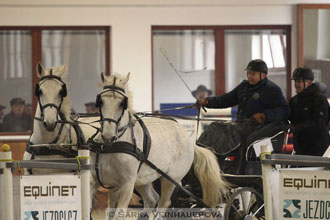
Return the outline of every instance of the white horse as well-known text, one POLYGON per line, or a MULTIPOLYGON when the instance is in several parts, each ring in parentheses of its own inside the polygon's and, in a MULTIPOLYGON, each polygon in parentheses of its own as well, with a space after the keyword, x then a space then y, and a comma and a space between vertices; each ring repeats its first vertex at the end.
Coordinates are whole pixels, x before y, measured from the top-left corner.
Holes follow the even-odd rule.
MULTIPOLYGON (((37 73, 40 80, 36 86, 35 94, 38 99, 38 103, 35 115, 33 129, 27 148, 29 152, 25 151, 24 156, 24 160, 53 159, 69 157, 74 157, 74 154, 77 153, 77 146, 69 147, 64 147, 55 146, 53 150, 47 147, 33 148, 28 145, 47 144, 70 144, 74 145, 78 143, 78 138, 82 138, 78 135, 83 135, 85 139, 89 138, 96 130, 90 126, 86 125, 80 125, 82 133, 77 135, 70 116, 71 108, 71 104, 70 95, 67 88, 68 84, 66 80, 66 74, 67 68, 66 64, 61 66, 44 69, 42 65, 38 62, 37 69, 37 73)), ((65 170, 45 169, 33 168, 33 174, 44 174, 55 173, 72 172, 69 170, 65 170)), ((95 117, 93 118, 87 118, 83 119, 86 123, 100 119, 95 117)), ((25 174, 28 174, 27 169, 25 169, 25 174)), ((95 126, 99 126, 98 122, 95 126)))
MULTIPOLYGON (((144 203, 144 208, 154 208, 158 203, 157 208, 166 208, 170 206, 170 198, 175 186, 167 179, 163 177, 157 172, 145 163, 141 163, 136 157, 126 153, 102 153, 102 151, 109 151, 117 144, 117 149, 126 143, 134 149, 135 147, 142 151, 145 133, 139 121, 133 115, 134 113, 131 108, 131 95, 127 87, 127 83, 129 79, 129 73, 125 78, 118 75, 106 76, 101 74, 103 90, 98 96, 98 104, 100 107, 102 132, 96 140, 105 143, 99 157, 98 165, 101 183, 114 187, 109 192, 109 204, 110 208, 116 208, 114 219, 119 219, 121 214, 128 206, 134 187, 139 192, 143 199, 144 203), (161 176, 161 198, 150 184, 161 176)), ((210 207, 215 207, 220 201, 228 186, 226 182, 221 178, 220 171, 215 155, 209 150, 194 145, 185 131, 178 123, 172 120, 151 117, 142 119, 151 137, 151 145, 148 160, 180 184, 182 179, 186 175, 193 163, 194 165, 195 173, 201 184, 203 191, 203 201, 210 207)), ((96 160, 93 155, 92 160, 96 160)))

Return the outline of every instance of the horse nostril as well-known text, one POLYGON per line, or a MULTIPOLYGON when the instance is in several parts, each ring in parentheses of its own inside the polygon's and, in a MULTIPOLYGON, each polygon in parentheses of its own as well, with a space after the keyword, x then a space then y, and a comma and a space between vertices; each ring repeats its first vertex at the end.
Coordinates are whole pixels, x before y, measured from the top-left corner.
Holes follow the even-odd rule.
POLYGON ((53 124, 48 124, 48 123, 44 121, 43 124, 47 131, 51 132, 54 131, 54 130, 56 127, 57 122, 56 122, 53 124))

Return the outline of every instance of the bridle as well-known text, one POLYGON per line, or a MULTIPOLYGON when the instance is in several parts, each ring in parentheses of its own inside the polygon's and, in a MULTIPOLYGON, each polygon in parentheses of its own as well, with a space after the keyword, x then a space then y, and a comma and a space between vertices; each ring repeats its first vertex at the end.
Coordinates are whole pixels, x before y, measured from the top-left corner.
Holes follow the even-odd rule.
POLYGON ((125 93, 125 89, 119 87, 115 85, 116 83, 116 76, 112 85, 106 86, 103 87, 103 91, 101 93, 97 95, 96 102, 96 107, 99 108, 100 116, 101 130, 103 130, 104 122, 114 123, 116 126, 116 135, 113 137, 112 142, 114 141, 123 135, 127 128, 131 127, 132 125, 131 120, 131 116, 129 113, 129 120, 128 124, 121 128, 119 128, 119 125, 127 108, 128 103, 128 99, 125 93), (116 120, 112 118, 105 118, 102 112, 102 107, 103 103, 101 98, 103 94, 108 92, 112 92, 117 93, 123 97, 123 100, 120 105, 122 109, 121 113, 118 119, 116 120))
POLYGON ((41 118, 35 117, 35 119, 43 122, 44 120, 44 109, 48 107, 54 107, 57 111, 56 119, 59 115, 62 120, 65 120, 65 115, 60 112, 61 106, 63 102, 64 97, 68 96, 67 95, 67 91, 66 84, 62 81, 61 77, 57 76, 52 74, 52 68, 50 71, 50 75, 48 75, 41 77, 39 82, 36 85, 35 92, 35 96, 37 97, 40 109, 41 114, 41 118), (54 103, 48 103, 44 105, 41 104, 40 97, 42 93, 41 89, 40 91, 40 86, 47 80, 54 80, 52 79, 58 80, 62 85, 61 91, 60 92, 61 100, 59 105, 58 106, 54 103))

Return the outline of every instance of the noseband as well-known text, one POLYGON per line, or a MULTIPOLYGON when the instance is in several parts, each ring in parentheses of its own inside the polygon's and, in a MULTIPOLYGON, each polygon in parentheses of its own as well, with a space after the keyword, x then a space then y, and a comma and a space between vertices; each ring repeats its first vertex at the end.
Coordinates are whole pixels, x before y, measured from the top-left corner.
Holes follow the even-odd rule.
POLYGON ((52 68, 50 71, 50 75, 48 75, 41 77, 39 82, 36 85, 36 87, 35 94, 38 100, 39 105, 41 113, 41 118, 35 118, 38 120, 43 121, 44 119, 44 109, 48 107, 54 107, 57 111, 57 118, 60 114, 61 120, 64 115, 60 113, 60 109, 63 102, 63 98, 66 97, 67 93, 66 84, 62 81, 61 77, 54 75, 52 75, 52 68), (40 97, 42 93, 40 89, 41 84, 47 80, 50 79, 55 79, 59 81, 62 85, 62 88, 60 93, 61 97, 61 101, 58 107, 55 103, 50 103, 43 105, 41 104, 40 97))

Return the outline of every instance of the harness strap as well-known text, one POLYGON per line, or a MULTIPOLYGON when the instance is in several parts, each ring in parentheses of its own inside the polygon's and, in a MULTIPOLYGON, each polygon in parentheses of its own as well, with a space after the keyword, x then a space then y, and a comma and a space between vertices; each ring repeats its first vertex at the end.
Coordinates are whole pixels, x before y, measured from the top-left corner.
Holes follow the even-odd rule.
MULTIPOLYGON (((140 169, 144 160, 147 159, 150 151, 151 144, 151 140, 150 135, 143 121, 136 115, 133 116, 137 119, 143 130, 143 152, 137 146, 133 127, 131 127, 133 145, 132 143, 120 141, 113 142, 110 146, 95 142, 94 139, 99 132, 99 130, 88 140, 88 144, 92 146, 90 149, 91 151, 96 153, 96 157, 95 168, 97 179, 99 183, 103 188, 107 189, 111 189, 114 187, 106 187, 102 182, 100 177, 99 166, 99 153, 125 153, 130 155, 134 157, 138 160, 141 161, 137 173, 140 169)), ((121 133, 123 134, 127 129, 126 129, 121 133)))
POLYGON ((142 119, 140 118, 136 115, 133 116, 136 118, 143 130, 144 135, 143 142, 143 151, 145 158, 149 158, 148 157, 150 151, 151 145, 151 139, 150 134, 142 119))
MULTIPOLYGON (((60 155, 64 157, 69 158, 76 157, 78 153, 76 152, 78 151, 71 149, 73 148, 63 148, 52 149, 48 147, 43 147, 33 148, 29 146, 34 144, 30 140, 27 142, 25 151, 31 154, 32 154, 31 160, 33 160, 36 154, 37 155, 60 155)), ((58 141, 63 131, 64 125, 67 124, 71 125, 74 129, 77 137, 77 145, 78 149, 81 149, 86 144, 85 137, 80 126, 79 125, 76 121, 72 122, 67 121, 63 113, 60 112, 60 116, 62 120, 61 125, 61 126, 57 135, 53 141, 48 144, 56 144, 58 141)), ((36 120, 42 120, 39 118, 35 117, 36 120)), ((70 143, 72 142, 71 137, 70 135, 70 143)))
POLYGON ((107 189, 111 189, 115 188, 115 186, 107 187, 102 183, 99 172, 99 165, 98 167, 99 163, 99 156, 100 152, 98 151, 97 150, 96 155, 95 167, 96 175, 97 179, 99 183, 103 188, 107 189))
POLYGON ((54 144, 58 142, 56 141, 58 141, 63 130, 65 124, 63 123, 61 123, 61 126, 58 133, 56 137, 50 144, 54 144))
POLYGON ((72 121, 74 122, 70 123, 73 127, 75 131, 77 140, 77 143, 78 149, 81 149, 86 148, 82 146, 86 144, 86 140, 82 130, 77 121, 72 121))

